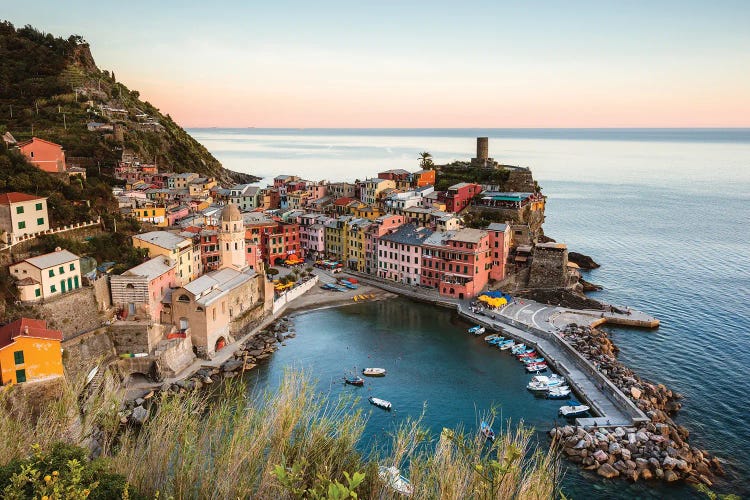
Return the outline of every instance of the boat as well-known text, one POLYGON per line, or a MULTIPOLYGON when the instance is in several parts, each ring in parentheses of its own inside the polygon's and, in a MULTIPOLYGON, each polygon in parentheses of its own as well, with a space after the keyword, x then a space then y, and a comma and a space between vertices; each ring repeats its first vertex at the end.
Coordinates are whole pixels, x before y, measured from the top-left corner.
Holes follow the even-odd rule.
POLYGON ((385 376, 387 371, 383 368, 366 368, 361 372, 366 376, 385 376))
POLYGON ((546 371, 548 367, 547 367, 546 363, 540 363, 538 364, 526 365, 525 368, 528 373, 533 373, 542 372, 546 371))
POLYGON ((480 335, 486 332, 484 327, 480 325, 475 326, 468 329, 468 333, 470 333, 476 335, 480 335))
POLYGON ((499 350, 507 350, 511 349, 515 346, 515 342, 511 340, 497 346, 501 349, 499 350))
POLYGON ((547 394, 547 399, 566 399, 570 397, 571 391, 568 386, 561 386, 557 387, 550 388, 547 394))
POLYGON ((412 496, 413 492, 413 488, 409 480, 400 474, 400 470, 398 468, 391 466, 392 467, 379 466, 379 478, 391 489, 405 496, 412 496))
POLYGON ((480 432, 488 439, 492 441, 496 440, 495 439, 495 434, 490 425, 486 422, 482 421, 480 425, 480 432))
POLYGON ((538 357, 538 355, 535 351, 527 352, 515 355, 518 360, 522 360, 528 358, 533 358, 538 357))
POLYGON ((526 348, 525 344, 519 344, 515 346, 514 346, 511 351, 513 355, 517 354, 520 354, 526 351, 527 348, 526 348))
POLYGON ((487 335, 484 339, 486 342, 490 343, 498 338, 498 335, 496 334, 489 334, 491 335, 487 335))
POLYGON ((541 357, 536 357, 538 358, 522 358, 521 361, 524 364, 528 365, 532 364, 545 363, 545 359, 541 357))
POLYGON ((358 287, 355 285, 346 281, 342 281, 341 284, 342 285, 347 288, 352 290, 356 290, 358 287))
POLYGON ((376 406, 385 410, 391 410, 392 406, 390 402, 389 401, 378 398, 372 397, 372 396, 368 398, 368 401, 375 406, 376 406))
POLYGON ((549 376, 540 375, 534 376, 527 386, 527 389, 533 392, 545 392, 557 387, 562 387, 565 383, 565 379, 558 375, 554 374, 549 376))
POLYGON ((559 407, 559 415, 564 417, 569 418, 584 416, 590 409, 590 407, 582 404, 574 400, 571 400, 569 405, 559 407))
POLYGON ((491 344, 489 345, 498 346, 508 341, 502 337, 498 337, 489 342, 491 344))
POLYGON ((360 377, 355 375, 355 376, 348 377, 344 377, 344 380, 346 384, 357 386, 363 386, 364 384, 364 379, 360 377))

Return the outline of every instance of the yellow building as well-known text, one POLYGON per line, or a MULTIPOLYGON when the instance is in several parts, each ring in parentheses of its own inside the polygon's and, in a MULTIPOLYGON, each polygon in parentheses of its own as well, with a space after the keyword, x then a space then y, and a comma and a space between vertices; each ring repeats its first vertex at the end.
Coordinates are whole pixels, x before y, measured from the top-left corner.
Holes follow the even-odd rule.
POLYGON ((217 181, 212 177, 207 178, 196 178, 190 181, 188 184, 189 195, 192 197, 208 197, 210 194, 210 189, 217 185, 217 181))
POLYGON ((133 245, 137 248, 144 248, 148 250, 150 258, 160 255, 170 257, 176 264, 176 282, 179 287, 188 283, 197 277, 200 271, 194 264, 194 252, 192 240, 171 232, 163 231, 153 231, 148 233, 138 234, 133 236, 133 245))
POLYGON ((380 193, 386 189, 390 188, 395 189, 397 184, 394 180, 378 178, 365 179, 365 186, 361 197, 362 201, 369 205, 375 205, 379 199, 380 193))
POLYGON ((347 253, 345 263, 346 267, 353 270, 361 272, 365 272, 366 266, 366 241, 365 236, 368 228, 372 222, 367 219, 360 218, 350 221, 347 226, 347 240, 346 251, 347 253))
POLYGON ((0 385, 21 383, 62 376, 64 374, 61 348, 62 332, 57 330, 50 330, 46 328, 46 322, 41 320, 22 318, 0 328, 0 385))
POLYGON ((363 205, 356 207, 351 208, 351 214, 355 217, 360 218, 364 218, 368 219, 372 221, 376 219, 382 215, 381 211, 377 207, 369 206, 363 204, 363 205))
POLYGON ((160 227, 168 227, 168 220, 166 216, 166 208, 162 206, 147 205, 146 207, 132 209, 131 216, 142 222, 148 223, 160 227))
POLYGON ((325 251, 329 258, 333 258, 340 261, 344 261, 347 257, 348 251, 348 222, 353 218, 349 216, 342 216, 325 224, 325 251))

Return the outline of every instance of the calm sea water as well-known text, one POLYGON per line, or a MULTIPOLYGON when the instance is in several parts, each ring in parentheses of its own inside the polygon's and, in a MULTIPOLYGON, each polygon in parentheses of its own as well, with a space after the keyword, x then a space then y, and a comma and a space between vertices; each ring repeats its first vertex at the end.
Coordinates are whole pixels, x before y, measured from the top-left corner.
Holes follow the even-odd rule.
MULTIPOLYGON (((531 167, 548 198, 545 233, 596 259, 603 267, 588 274, 587 279, 605 286, 601 299, 642 309, 662 319, 659 330, 612 329, 613 337, 622 350, 620 358, 645 378, 664 383, 686 396, 677 420, 693 431, 692 442, 726 459, 730 475, 719 488, 750 496, 750 458, 745 451, 750 439, 747 367, 750 362, 750 270, 750 230, 750 130, 310 130, 200 129, 189 131, 229 168, 269 178, 285 172, 313 179, 361 179, 391 168, 417 169, 417 153, 428 150, 438 163, 474 156, 475 136, 490 136, 490 154, 501 162, 531 167)), ((285 364, 296 361, 314 370, 324 388, 348 366, 362 366, 364 354, 379 356, 377 364, 395 368, 381 383, 386 396, 402 405, 394 417, 375 413, 368 432, 375 436, 401 416, 421 412, 423 401, 427 401, 427 424, 437 429, 460 422, 473 425, 477 412, 499 403, 506 415, 546 430, 554 416, 554 404, 533 399, 523 388, 525 377, 515 362, 464 335, 456 319, 415 303, 401 301, 317 312, 299 317, 300 336, 279 352, 257 376, 274 379, 285 364), (338 358, 344 348, 351 356, 338 358)), ((576 497, 686 496, 685 488, 623 488, 624 482, 604 482, 569 468, 565 488, 576 497)))

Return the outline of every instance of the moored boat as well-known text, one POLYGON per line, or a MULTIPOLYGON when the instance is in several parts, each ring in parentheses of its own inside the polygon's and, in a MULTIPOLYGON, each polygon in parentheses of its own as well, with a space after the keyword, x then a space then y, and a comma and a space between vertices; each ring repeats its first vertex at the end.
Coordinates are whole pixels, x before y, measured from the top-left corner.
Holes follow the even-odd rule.
POLYGON ((559 410, 559 415, 568 418, 579 417, 585 415, 590 409, 590 407, 582 404, 574 400, 571 400, 569 405, 561 406, 559 410))
POLYGON ((571 391, 568 386, 561 386, 557 387, 550 388, 547 394, 547 399, 566 399, 570 397, 571 391))
POLYGON ((495 334, 491 334, 484 337, 485 342, 491 343, 497 339, 499 335, 495 334))
POLYGON ((511 350, 512 354, 520 354, 526 351, 527 348, 525 344, 516 344, 511 350))
POLYGON ((528 373, 544 372, 548 368, 546 363, 540 363, 536 364, 526 365, 525 368, 528 373))
POLYGON ((372 397, 372 396, 368 398, 368 401, 375 406, 379 407, 386 410, 391 410, 392 406, 390 402, 386 400, 378 398, 372 397))
POLYGON ((495 440, 495 434, 491 427, 487 422, 483 421, 482 421, 480 425, 480 431, 484 437, 490 440, 493 441, 495 440))
POLYGON ((537 358, 523 358, 520 360, 522 363, 527 365, 534 364, 544 363, 546 359, 539 357, 535 357, 537 358))
POLYGON ((479 324, 468 329, 468 333, 470 333, 474 335, 481 335, 481 334, 485 333, 485 328, 479 324))
POLYGON ((383 368, 365 368, 362 373, 366 376, 385 376, 387 371, 383 368))
POLYGON ((527 389, 533 392, 545 392, 552 389, 552 388, 559 387, 565 384, 565 379, 559 375, 553 374, 549 376, 539 375, 533 377, 527 386, 527 389))
POLYGON ((344 380, 346 384, 357 386, 363 386, 364 384, 364 379, 361 377, 355 375, 355 376, 348 377, 344 377, 344 380))
POLYGON ((400 470, 398 468, 391 466, 392 467, 379 466, 379 477, 388 487, 405 496, 411 496, 413 493, 413 488, 409 480, 400 474, 400 470))
POLYGON ((511 340, 510 340, 498 345, 499 349, 502 350, 507 350, 511 349, 515 346, 515 342, 511 340))

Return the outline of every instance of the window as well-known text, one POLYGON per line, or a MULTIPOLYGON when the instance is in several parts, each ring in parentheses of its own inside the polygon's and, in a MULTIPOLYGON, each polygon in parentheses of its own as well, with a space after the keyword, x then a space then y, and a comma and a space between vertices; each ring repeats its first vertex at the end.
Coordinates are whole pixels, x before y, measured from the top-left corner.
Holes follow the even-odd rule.
POLYGON ((72 262, 69 266, 70 271, 74 271, 75 269, 75 264, 73 263, 72 262))
POLYGON ((24 212, 24 208, 23 206, 20 206, 16 207, 16 213, 19 214, 23 214, 24 212))
POLYGON ((42 203, 36 203, 35 207, 37 211, 42 210, 42 203))
POLYGON ((26 382, 26 373, 24 369, 19 369, 21 370, 16 370, 16 379, 17 383, 21 383, 26 382))
POLYGON ((41 291, 38 287, 36 290, 35 288, 35 297, 40 297, 41 295, 41 291))
POLYGON ((26 225, 25 221, 21 221, 19 222, 18 223, 18 229, 23 229, 27 226, 26 225))
POLYGON ((55 270, 51 269, 49 271, 49 277, 54 277, 54 271, 55 270))
POLYGON ((37 218, 37 225, 43 225, 44 223, 44 218, 37 218))
POLYGON ((190 298, 187 295, 183 294, 184 295, 180 295, 178 299, 179 302, 188 303, 190 302, 190 298))
POLYGON ((56 287, 55 285, 51 285, 50 287, 50 291, 51 293, 55 293, 56 291, 56 287))
POLYGON ((16 365, 24 364, 24 355, 23 351, 17 351, 15 352, 14 353, 14 361, 16 365))
POLYGON ((59 274, 64 274, 65 270, 64 272, 64 267, 62 266, 60 266, 58 270, 59 272, 59 274))

